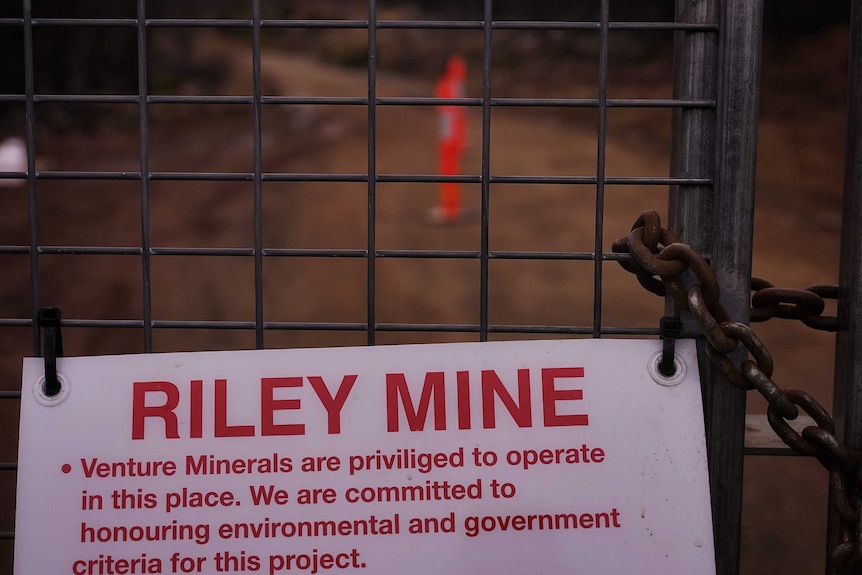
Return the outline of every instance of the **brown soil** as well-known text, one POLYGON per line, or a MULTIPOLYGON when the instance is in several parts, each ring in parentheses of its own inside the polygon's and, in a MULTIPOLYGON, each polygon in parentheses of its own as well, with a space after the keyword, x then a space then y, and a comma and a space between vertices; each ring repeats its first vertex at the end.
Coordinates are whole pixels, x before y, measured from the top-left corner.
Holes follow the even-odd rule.
MULTIPOLYGON (((784 287, 836 282, 841 190, 846 30, 833 30, 789 55, 766 55, 758 168, 754 273, 784 287), (803 75, 796 66, 800 60, 811 62, 803 75)), ((746 460, 742 573, 790 575, 823 571, 827 477, 814 460, 751 457, 746 460)), ((263 169, 267 172, 366 173, 368 164, 366 110, 362 106, 265 108, 263 118, 263 169)), ((495 108, 492 115, 491 173, 521 175, 595 175, 596 166, 596 111, 557 111, 495 108)), ((360 183, 265 183, 264 188, 263 242, 266 248, 367 248, 367 185, 360 183)), ((593 251, 595 190, 588 186, 498 186, 491 188, 490 247, 494 250, 593 251)), ((253 190, 250 182, 155 182, 150 183, 151 242, 158 247, 253 247, 253 190)), ((37 213, 40 245, 140 246, 140 183, 39 180, 37 213)), ((252 115, 247 107, 152 107, 151 171, 252 171, 252 115)), ((489 314, 491 323, 590 325, 593 306, 592 262, 493 261, 490 270, 489 314)), ((366 319, 366 275, 364 258, 280 258, 265 261, 264 314, 269 321, 362 322, 366 319)), ((477 261, 380 258, 377 265, 377 320, 381 322, 478 323, 479 266, 477 261)), ((153 259, 152 297, 155 320, 252 320, 255 312, 252 258, 197 258, 166 256, 153 259)), ((41 302, 62 307, 65 318, 140 319, 142 294, 139 259, 131 256, 42 256, 39 260, 41 302)), ((429 226, 426 212, 436 204, 436 185, 382 183, 377 186, 376 239, 378 249, 478 250, 481 242, 478 218, 453 226, 429 226)), ((139 171, 137 122, 128 110, 116 107, 110 121, 88 134, 39 134, 37 155, 42 169, 139 171)), ((755 329, 776 356, 776 380, 782 387, 806 389, 828 407, 831 402, 833 336, 775 320, 755 329)), ((667 176, 670 113, 612 110, 608 119, 607 168, 608 176, 667 176)), ((380 174, 435 173, 436 119, 432 108, 379 107, 377 131, 377 169, 380 174)), ((365 95, 366 72, 329 66, 302 54, 268 50, 263 57, 264 91, 269 94, 365 95)), ((662 312, 662 303, 613 264, 604 268, 603 323, 613 326, 654 326, 662 312)), ((609 186, 605 205, 604 248, 627 229, 644 208, 666 211, 666 188, 609 186)), ((64 333, 67 356, 142 352, 142 336, 138 330, 68 328, 64 333)), ((156 351, 253 348, 253 334, 245 331, 157 330, 153 338, 156 351)), ((27 255, 0 255, 4 277, 0 287, 0 318, 29 318, 30 261, 27 255)), ((251 53, 229 41, 209 39, 200 49, 229 72, 220 88, 223 93, 249 93, 251 53)), ((1 188, 0 245, 29 245, 25 188, 1 188)), ((0 372, 5 390, 19 388, 20 359, 33 350, 29 328, 0 328, 0 372)), ((267 348, 364 344, 365 334, 342 331, 267 332, 267 348)), ((669 74, 643 75, 617 80, 612 96, 669 96, 669 74)), ((378 95, 432 95, 432 82, 381 70, 378 95)), ((480 173, 480 110, 471 108, 464 173, 480 173)), ((472 334, 379 333, 379 343, 475 340, 472 334)), ((464 186, 464 204, 475 211, 480 202, 479 186, 464 186)), ((0 505, 11 509, 11 481, 0 473, 0 505)), ((14 459, 13 436, 4 434, 3 460, 14 459)), ((2 402, 2 419, 13 422, 16 410, 2 402)), ((589 82, 574 86, 569 94, 595 90, 589 82)), ((751 397, 751 412, 763 412, 763 402, 751 397)), ((11 518, 4 514, 0 531, 11 530, 11 518)), ((9 564, 10 545, 2 548, 4 566, 9 564)))

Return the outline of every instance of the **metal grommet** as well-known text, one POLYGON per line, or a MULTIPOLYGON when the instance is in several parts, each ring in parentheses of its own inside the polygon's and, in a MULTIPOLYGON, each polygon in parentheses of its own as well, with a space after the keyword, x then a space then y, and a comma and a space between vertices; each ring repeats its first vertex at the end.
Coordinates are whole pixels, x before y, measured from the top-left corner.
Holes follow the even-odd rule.
POLYGON ((666 387, 672 387, 677 385, 685 379, 686 375, 687 367, 686 363, 679 354, 674 354, 674 373, 669 376, 664 375, 659 368, 663 355, 663 351, 659 351, 649 357, 647 368, 650 375, 655 382, 666 387))
POLYGON ((57 372, 57 378, 60 384, 60 389, 58 393, 52 396, 47 394, 46 387, 46 378, 43 376, 36 381, 33 388, 33 393, 36 400, 39 404, 49 407, 55 406, 61 403, 67 399, 70 393, 70 384, 68 379, 64 374, 57 372))

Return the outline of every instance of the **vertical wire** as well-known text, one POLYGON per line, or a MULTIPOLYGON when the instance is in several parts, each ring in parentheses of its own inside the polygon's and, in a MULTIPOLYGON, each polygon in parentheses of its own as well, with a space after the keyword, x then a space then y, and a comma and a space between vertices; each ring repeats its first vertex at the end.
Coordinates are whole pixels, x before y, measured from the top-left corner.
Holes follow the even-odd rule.
POLYGON ((138 82, 139 117, 141 228, 142 305, 145 353, 152 352, 153 347, 152 326, 152 306, 150 236, 149 150, 148 131, 148 83, 147 60, 147 41, 146 0, 138 0, 137 5, 138 82))
POLYGON ((28 186, 30 278, 31 290, 30 296, 32 324, 33 356, 41 356, 41 347, 38 318, 40 303, 39 253, 38 238, 37 196, 35 166, 35 125, 33 39, 32 18, 32 0, 24 0, 23 6, 24 30, 25 111, 26 119, 27 175, 28 186))
POLYGON ((483 82, 482 105, 482 147, 481 206, 480 273, 480 341, 488 341, 489 307, 489 213, 490 191, 490 158, 491 98, 492 38, 493 10, 493 0, 484 0, 483 41, 483 82))
POLYGON ((369 0, 368 11, 368 100, 367 106, 368 154, 368 202, 367 225, 367 345, 374 345, 376 341, 376 225, 376 90, 376 39, 377 29, 376 0, 369 0))
POLYGON ((597 338, 601 337, 602 317, 603 249, 603 238, 606 156, 607 108, 608 43, 609 17, 609 0, 601 0, 600 31, 599 82, 597 164, 597 175, 595 213, 594 276, 593 337, 597 338))
POLYGON ((264 349, 263 281, 262 211, 262 139, 261 135, 262 113, 261 60, 261 11, 260 0, 253 0, 253 36, 252 41, 253 49, 253 175, 254 215, 254 284, 255 314, 255 345, 257 349, 264 349))

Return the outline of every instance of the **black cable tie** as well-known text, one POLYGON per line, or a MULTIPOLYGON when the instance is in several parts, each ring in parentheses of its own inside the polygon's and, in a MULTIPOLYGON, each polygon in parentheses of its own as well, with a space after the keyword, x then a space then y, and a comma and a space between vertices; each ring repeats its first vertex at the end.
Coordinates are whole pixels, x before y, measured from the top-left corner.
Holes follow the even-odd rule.
POLYGON ((662 356, 658 366, 658 371, 663 375, 667 377, 673 376, 676 371, 674 356, 675 356, 675 341, 681 337, 683 325, 682 321, 676 317, 665 316, 661 318, 659 335, 663 342, 662 356))
POLYGON ((45 394, 50 398, 60 393, 61 387, 57 372, 57 357, 63 357, 63 351, 61 331, 61 313, 59 307, 41 308, 39 314, 39 325, 43 331, 44 340, 43 353, 45 368, 45 394))

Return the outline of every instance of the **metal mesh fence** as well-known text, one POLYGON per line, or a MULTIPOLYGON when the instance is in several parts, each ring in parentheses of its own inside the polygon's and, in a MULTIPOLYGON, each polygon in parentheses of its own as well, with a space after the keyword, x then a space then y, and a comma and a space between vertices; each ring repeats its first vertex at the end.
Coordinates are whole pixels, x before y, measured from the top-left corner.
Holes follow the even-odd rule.
MULTIPOLYGON (((604 311, 606 266, 615 259, 605 235, 608 192, 632 190, 665 200, 669 186, 711 186, 711 177, 673 177, 664 169, 615 173, 608 155, 615 111, 659 115, 669 137, 671 109, 715 111, 715 98, 682 98, 612 94, 611 38, 625 34, 663 34, 666 45, 675 32, 716 38, 717 23, 611 21, 609 2, 599 3, 597 21, 495 21, 491 1, 483 3, 483 19, 451 21, 382 19, 373 0, 359 19, 264 19, 262 2, 253 2, 249 16, 240 19, 150 18, 145 1, 138 0, 136 15, 120 18, 59 18, 37 13, 25 2, 23 18, 0 21, 4 28, 23 30, 25 90, 1 99, 24 110, 27 170, 3 176, 26 179, 26 192, 18 191, 17 218, 27 221, 26 238, 0 246, 0 254, 20 270, 29 267, 28 307, 0 319, 0 326, 18 339, 31 332, 33 355, 41 352, 35 316, 43 304, 62 307, 67 353, 149 352, 187 349, 433 341, 552 335, 656 335, 659 303, 644 323, 609 322, 604 311), (401 111, 433 118, 439 102, 432 94, 396 87, 382 78, 379 64, 408 32, 469 45, 469 90, 448 104, 464 107, 469 116, 471 144, 460 176, 440 176, 433 160, 404 168, 388 141, 409 142, 409 126, 394 130, 401 111), (137 90, 127 93, 47 93, 40 88, 36 44, 60 28, 99 36, 113 27, 134 36, 137 90), (514 81, 493 85, 501 63, 494 61, 494 49, 524 32, 564 34, 588 43, 586 89, 576 94, 535 94, 514 81), (264 42, 293 34, 338 36, 359 32, 360 80, 345 85, 314 86, 307 93, 280 86, 264 63, 264 42), (190 93, 158 85, 153 48, 159 37, 194 33, 219 33, 244 53, 241 88, 190 93), (527 121, 550 122, 544 111, 574 115, 576 123, 591 125, 591 148, 550 175, 525 164, 517 171, 493 163, 520 135, 494 138, 498 114, 524 115, 527 121), (62 113, 64 107, 98 116, 117 111, 123 129, 137 134, 137 146, 103 162, 87 156, 43 170, 38 164, 44 140, 38 128, 41 115, 62 113), (307 130, 288 130, 284 137, 303 140, 285 150, 266 129, 280 112, 295 117, 311 111, 336 119, 346 114, 364 137, 364 152, 324 166, 274 160, 268 147, 303 158, 304 147, 318 145, 310 132, 327 129, 311 120, 307 130), (531 195, 549 209, 586 211, 576 221, 587 228, 575 237, 522 242, 502 226, 535 225, 499 210, 518 196, 531 195), (421 210, 404 215, 395 195, 415 195, 414 202, 434 206, 436 189, 444 180, 460 183, 471 218, 448 232, 429 227, 421 210), (200 154, 186 164, 158 153, 182 129, 197 139, 245 140, 240 160, 212 161, 200 154), (103 201, 124 222, 122 231, 113 226, 64 234, 77 226, 50 212, 59 194, 74 194, 77 202, 103 201), (271 232, 291 225, 304 229, 293 212, 299 204, 283 197, 305 193, 325 200, 299 217, 350 228, 350 234, 322 234, 316 243, 271 232), (212 211, 213 202, 226 202, 244 230, 165 235, 159 218, 172 217, 176 226, 193 228, 212 211), (554 280, 579 287, 540 294, 507 289, 508 280, 527 286, 554 280), (122 297, 113 297, 111 285, 99 285, 101 266, 119 271, 122 297), (309 289, 325 291, 331 303, 314 306, 319 316, 303 312, 309 289), (342 202, 350 203, 349 219, 332 222, 323 213, 342 202), (414 290, 411 299, 428 313, 406 311, 403 290, 414 290), (441 275, 465 287, 452 291, 433 277, 441 275), (395 231, 393 218, 413 218, 407 230, 395 231), (209 122, 231 121, 235 128, 213 131, 209 122), (113 309, 86 301, 90 298, 115 300, 113 309), (539 305, 519 306, 512 298, 537 298, 539 305), (204 293, 183 293, 183 277, 204 293), (208 309, 194 305, 197 298, 213 298, 208 309), (289 301, 272 293, 280 287, 290 294, 289 301), (88 297, 70 297, 70 284, 88 297), (438 302, 423 284, 440 291, 438 302), (524 275, 536 277, 535 283, 518 281, 524 275), (108 338, 122 344, 93 345, 108 338), (386 303, 392 297, 402 309, 386 303)), ((429 141, 416 143, 429 157, 437 153, 433 132, 429 141)), ((542 140, 521 142, 523 147, 557 145, 542 140)), ((9 571, 11 540, 3 554, 9 571)), ((672 76, 672 61, 666 57, 666 78, 672 76)), ((337 143, 329 142, 331 156, 338 157, 337 143)), ((7 481, 4 497, 11 497, 13 482, 7 481)))
MULTIPOLYGON (((21 356, 41 353, 37 313, 46 304, 61 307, 67 355, 574 336, 656 336, 663 303, 646 296, 618 266, 609 245, 644 208, 670 205, 672 222, 691 243, 731 270, 728 310, 747 316, 748 288, 737 280, 749 273, 757 89, 743 94, 731 81, 757 78, 759 57, 759 2, 681 4, 669 21, 615 20, 610 0, 595 1, 595 18, 581 21, 501 19, 487 0, 475 19, 442 20, 368 1, 344 19, 278 15, 278 8, 259 0, 221 17, 154 17, 146 0, 136 0, 135 12, 112 18, 43 14, 25 0, 22 17, 0 18, 0 34, 21 34, 24 90, 0 95, 19 122, 27 167, 0 173, 6 229, 0 232, 0 261, 11 288, 0 312, 3 353, 3 456, 0 497, 5 509, 13 509, 17 404, 21 356), (99 43, 122 34, 133 52, 113 57, 135 69, 136 89, 52 92, 41 45, 79 33, 109 55, 118 45, 99 43), (433 76, 442 70, 442 54, 463 52, 468 68, 467 93, 445 102, 466 112, 468 141, 459 175, 441 175, 436 167, 438 99, 433 94, 433 76), (459 183, 463 210, 457 222, 441 226, 432 216, 443 183, 459 183), (554 83, 554 75, 581 75, 583 82, 554 83), (427 72, 419 81, 403 73, 415 67, 427 72), (649 62, 633 56, 649 49, 649 62), (724 209, 733 221, 716 221, 724 209)), ((714 493, 720 573, 733 573, 738 562, 741 457, 731 453, 726 462, 716 445, 741 445, 742 402, 716 393, 707 397, 708 412, 732 403, 733 418, 712 422, 713 481, 724 473, 731 479, 728 494, 714 493)), ((0 518, 0 572, 11 572, 13 514, 0 518)))

